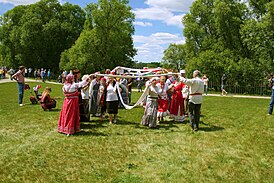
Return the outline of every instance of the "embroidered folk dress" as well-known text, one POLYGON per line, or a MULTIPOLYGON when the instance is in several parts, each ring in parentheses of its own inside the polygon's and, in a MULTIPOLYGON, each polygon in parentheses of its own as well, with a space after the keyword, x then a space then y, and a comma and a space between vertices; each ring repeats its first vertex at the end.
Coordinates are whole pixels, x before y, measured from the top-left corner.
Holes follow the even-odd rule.
POLYGON ((64 102, 62 108, 59 119, 58 124, 58 132, 66 134, 73 134, 80 131, 80 114, 78 100, 79 93, 77 89, 81 87, 87 83, 85 80, 79 83, 65 84, 63 87, 63 92, 65 96, 64 102))
POLYGON ((172 97, 172 99, 170 107, 170 115, 175 118, 175 121, 183 121, 184 119, 184 102, 182 94, 182 89, 183 89, 185 85, 184 83, 175 81, 174 84, 174 89, 172 97))
POLYGON ((151 128, 155 128, 157 125, 157 120, 158 102, 158 95, 159 93, 158 88, 156 85, 155 87, 151 85, 150 87, 149 85, 149 94, 147 98, 146 104, 143 117, 142 118, 142 124, 151 128))
POLYGON ((97 103, 98 93, 100 85, 100 81, 96 80, 98 79, 93 79, 91 83, 89 92, 90 96, 90 112, 93 116, 96 115, 97 110, 98 106, 97 103))
POLYGON ((168 107, 168 97, 167 92, 169 88, 167 83, 161 84, 162 83, 157 83, 156 85, 158 88, 159 93, 160 97, 158 100, 158 108, 157 117, 164 117, 168 115, 169 114, 168 107))

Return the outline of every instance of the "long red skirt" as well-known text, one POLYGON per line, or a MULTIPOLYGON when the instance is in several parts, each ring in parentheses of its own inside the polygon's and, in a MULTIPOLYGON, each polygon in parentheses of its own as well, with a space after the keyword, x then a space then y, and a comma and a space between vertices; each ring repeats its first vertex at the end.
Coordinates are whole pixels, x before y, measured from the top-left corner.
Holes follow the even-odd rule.
POLYGON ((183 115, 184 107, 184 103, 182 95, 183 94, 179 91, 175 91, 177 92, 173 92, 175 93, 173 94, 171 103, 170 108, 170 114, 176 116, 183 116, 184 114, 183 115))
POLYGON ((66 97, 65 97, 64 101, 60 115, 58 123, 58 132, 60 132, 66 134, 73 134, 80 131, 80 116, 78 100, 78 91, 74 92, 76 93, 70 93, 72 94, 65 93, 66 97))

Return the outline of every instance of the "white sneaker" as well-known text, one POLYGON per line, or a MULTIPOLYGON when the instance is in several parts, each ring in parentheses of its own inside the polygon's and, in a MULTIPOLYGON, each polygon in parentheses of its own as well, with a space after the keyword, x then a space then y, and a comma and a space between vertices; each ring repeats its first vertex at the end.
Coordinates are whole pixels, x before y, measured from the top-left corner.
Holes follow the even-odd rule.
POLYGON ((24 105, 23 104, 19 104, 20 107, 24 105))
POLYGON ((114 118, 113 123, 116 123, 118 121, 115 119, 114 118))

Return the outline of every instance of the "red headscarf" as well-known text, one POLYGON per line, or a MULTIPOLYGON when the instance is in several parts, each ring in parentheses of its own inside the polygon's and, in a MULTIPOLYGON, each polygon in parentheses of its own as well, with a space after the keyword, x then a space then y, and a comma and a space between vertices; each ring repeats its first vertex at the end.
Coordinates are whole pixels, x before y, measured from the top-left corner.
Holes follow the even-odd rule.
POLYGON ((74 75, 72 74, 68 74, 66 78, 66 80, 65 84, 72 84, 74 81, 74 75))
POLYGON ((103 77, 99 80, 104 81, 106 82, 106 78, 103 77))

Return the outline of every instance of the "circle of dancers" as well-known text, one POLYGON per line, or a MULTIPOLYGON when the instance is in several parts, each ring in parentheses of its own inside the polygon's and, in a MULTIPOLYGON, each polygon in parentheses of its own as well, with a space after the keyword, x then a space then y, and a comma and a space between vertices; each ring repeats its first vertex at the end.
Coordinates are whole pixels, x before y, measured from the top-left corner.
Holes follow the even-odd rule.
POLYGON ((193 72, 193 78, 190 79, 186 78, 185 70, 182 70, 178 73, 164 73, 161 71, 156 73, 152 71, 140 72, 134 72, 134 70, 130 70, 131 74, 124 73, 125 69, 117 68, 112 71, 106 69, 106 74, 97 73, 89 75, 85 75, 80 79, 80 74, 79 70, 72 71, 67 77, 62 89, 65 97, 58 123, 58 132, 70 135, 80 131, 80 121, 90 121, 90 116, 99 117, 101 123, 105 118, 107 112, 110 125, 117 122, 118 107, 123 107, 126 109, 131 109, 139 105, 143 105, 144 109, 144 113, 140 124, 153 128, 157 128, 157 125, 162 122, 168 117, 177 122, 183 122, 188 116, 192 131, 199 131, 200 112, 202 100, 202 96, 204 91, 204 83, 201 77, 201 73, 197 70, 193 72), (131 104, 132 80, 134 77, 140 85, 140 80, 146 79, 144 92, 137 102, 133 106, 128 104, 131 104))

